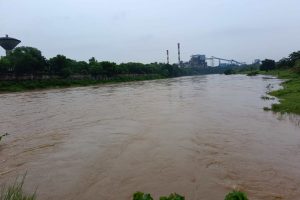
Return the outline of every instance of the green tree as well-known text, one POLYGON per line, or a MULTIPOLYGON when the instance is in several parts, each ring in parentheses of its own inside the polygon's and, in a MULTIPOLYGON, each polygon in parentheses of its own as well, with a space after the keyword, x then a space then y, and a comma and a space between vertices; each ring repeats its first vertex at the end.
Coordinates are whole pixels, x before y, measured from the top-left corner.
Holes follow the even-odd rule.
POLYGON ((296 51, 298 52, 294 52, 289 55, 290 63, 292 68, 294 65, 295 65, 297 60, 300 60, 300 51, 296 51))
POLYGON ((45 58, 39 50, 35 48, 31 47, 18 47, 10 53, 7 57, 9 60, 12 66, 13 70, 16 75, 29 74, 35 74, 39 72, 44 72, 46 69, 47 63, 45 58))
POLYGON ((260 65, 260 70, 265 71, 274 70, 275 68, 275 62, 274 60, 266 59, 264 61, 263 59, 261 66, 260 65))
POLYGON ((111 77, 117 74, 116 65, 117 67, 116 63, 105 61, 101 62, 100 63, 100 64, 102 67, 104 75, 108 76, 106 77, 111 77))
POLYGON ((68 63, 67 64, 70 69, 70 70, 72 73, 73 74, 80 74, 85 75, 89 73, 89 67, 88 63, 84 61, 80 61, 72 60, 68 59, 68 63))
POLYGON ((49 59, 49 63, 50 73, 60 75, 58 76, 66 77, 70 76, 71 72, 72 74, 70 67, 70 60, 68 59, 63 55, 58 55, 54 57, 49 59))
POLYGON ((162 69, 161 69, 167 77, 176 77, 181 75, 181 69, 176 65, 164 64, 163 66, 162 64, 162 69))
POLYGON ((291 62, 289 58, 283 58, 277 62, 276 65, 277 68, 287 68, 291 67, 291 62))
POLYGON ((97 63, 98 63, 96 59, 94 58, 96 57, 93 57, 89 59, 89 65, 91 65, 97 63))
POLYGON ((299 74, 300 74, 300 59, 296 61, 294 67, 294 71, 299 74))
POLYGON ((6 57, 2 57, 1 59, 0 57, 0 74, 2 74, 7 73, 11 71, 11 64, 10 60, 6 57))
POLYGON ((90 65, 90 69, 89 70, 91 74, 94 78, 98 78, 100 76, 104 74, 103 68, 101 64, 99 63, 94 63, 90 65))

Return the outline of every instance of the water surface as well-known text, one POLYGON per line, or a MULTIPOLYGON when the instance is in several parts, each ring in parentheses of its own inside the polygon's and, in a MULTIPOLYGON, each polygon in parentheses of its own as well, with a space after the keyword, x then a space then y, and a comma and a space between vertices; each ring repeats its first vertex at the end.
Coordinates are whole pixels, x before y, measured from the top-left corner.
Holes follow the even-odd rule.
POLYGON ((281 80, 267 79, 261 76, 251 77, 240 75, 229 76, 219 75, 210 75, 117 84, 78 88, 50 90, 0 95, 0 130, 11 134, 0 144, 0 185, 13 180, 17 175, 27 172, 26 189, 32 191, 37 188, 39 200, 65 200, 78 199, 83 200, 104 199, 108 200, 123 199, 131 199, 131 195, 137 190, 151 193, 155 197, 175 192, 185 195, 188 200, 223 199, 226 193, 234 188, 239 188, 247 192, 251 199, 297 199, 300 195, 300 130, 296 117, 279 117, 271 112, 265 112, 262 108, 273 102, 264 101, 260 98, 271 87, 277 87, 281 80))

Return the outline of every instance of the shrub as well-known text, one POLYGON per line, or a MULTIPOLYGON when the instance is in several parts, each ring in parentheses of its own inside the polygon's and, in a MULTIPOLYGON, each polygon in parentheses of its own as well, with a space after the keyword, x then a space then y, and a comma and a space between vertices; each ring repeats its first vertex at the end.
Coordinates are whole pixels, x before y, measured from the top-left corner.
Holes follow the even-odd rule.
POLYGON ((179 195, 175 193, 170 195, 168 196, 170 197, 160 197, 160 200, 185 200, 185 197, 179 195))
POLYGON ((246 75, 249 76, 255 76, 259 74, 259 72, 257 71, 254 71, 250 72, 246 75))
POLYGON ((294 66, 294 68, 293 68, 296 73, 300 74, 300 60, 297 60, 294 66))
MULTIPOLYGON (((248 200, 247 195, 243 192, 234 190, 226 195, 225 200, 248 200)), ((133 200, 153 200, 153 199, 150 194, 145 194, 141 192, 136 192, 133 196, 133 200)), ((171 194, 167 197, 160 197, 160 200, 185 200, 185 197, 174 193, 175 194, 171 194)))
POLYGON ((13 185, 6 188, 2 188, 0 195, 0 200, 36 200, 36 195, 35 193, 30 195, 25 194, 23 190, 23 186, 26 175, 26 173, 19 182, 17 178, 15 182, 13 185))
POLYGON ((232 69, 228 69, 224 71, 224 74, 227 75, 235 74, 235 71, 232 69))
POLYGON ((150 194, 145 194, 141 192, 136 192, 133 196, 133 200, 153 200, 153 199, 150 194))
POLYGON ((245 193, 244 193, 240 191, 234 191, 230 192, 230 193, 226 195, 225 200, 248 200, 248 199, 245 193))
MULTIPOLYGON (((133 200, 153 200, 153 199, 150 194, 145 194, 141 192, 136 192, 133 196, 133 200)), ((171 194, 167 197, 160 197, 160 200, 182 200, 186 199, 184 197, 179 195, 175 193, 173 194, 171 194)))

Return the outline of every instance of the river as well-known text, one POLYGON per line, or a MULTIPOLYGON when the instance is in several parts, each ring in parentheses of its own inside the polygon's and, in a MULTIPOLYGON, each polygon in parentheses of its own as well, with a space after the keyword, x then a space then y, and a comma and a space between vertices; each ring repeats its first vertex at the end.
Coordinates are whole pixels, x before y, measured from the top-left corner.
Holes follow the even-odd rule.
POLYGON ((46 90, 20 93, 0 94, 0 131, 10 133, 0 143, 0 186, 14 181, 17 176, 27 172, 25 188, 28 192, 37 190, 38 200, 112 200, 119 199, 129 200, 135 191, 150 192, 155 198, 175 192, 185 196, 187 200, 223 200, 226 193, 235 188, 246 191, 252 200, 296 199, 300 198, 300 130, 297 118, 290 115, 284 117, 263 110, 263 106, 269 106, 273 101, 265 101, 260 98, 271 87, 278 88, 280 80, 261 76, 249 77, 242 75, 227 76, 223 75, 210 75, 189 77, 74 88, 46 90))

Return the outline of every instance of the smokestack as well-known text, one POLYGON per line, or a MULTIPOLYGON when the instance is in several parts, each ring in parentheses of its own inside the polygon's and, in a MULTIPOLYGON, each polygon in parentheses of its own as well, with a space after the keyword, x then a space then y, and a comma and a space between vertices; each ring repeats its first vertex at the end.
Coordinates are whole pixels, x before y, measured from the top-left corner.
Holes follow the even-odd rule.
POLYGON ((167 64, 169 64, 169 50, 166 50, 167 54, 167 64))
POLYGON ((181 65, 180 52, 180 43, 178 43, 178 64, 179 68, 181 65))

